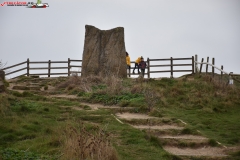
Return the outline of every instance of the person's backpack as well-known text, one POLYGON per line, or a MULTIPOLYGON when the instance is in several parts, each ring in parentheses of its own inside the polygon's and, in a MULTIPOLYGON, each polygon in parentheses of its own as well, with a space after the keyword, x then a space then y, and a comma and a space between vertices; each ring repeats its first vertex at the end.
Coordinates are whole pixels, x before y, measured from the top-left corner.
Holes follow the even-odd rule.
POLYGON ((140 67, 141 69, 145 69, 146 67, 146 62, 140 62, 140 67))

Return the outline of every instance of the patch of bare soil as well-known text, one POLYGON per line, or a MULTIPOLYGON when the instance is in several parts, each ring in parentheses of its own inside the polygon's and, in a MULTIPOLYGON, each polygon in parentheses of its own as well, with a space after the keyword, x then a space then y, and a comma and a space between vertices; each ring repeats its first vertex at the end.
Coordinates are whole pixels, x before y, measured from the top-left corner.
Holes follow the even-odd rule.
POLYGON ((161 130, 169 130, 170 129, 181 130, 185 127, 181 127, 172 125, 156 125, 152 126, 146 125, 131 125, 135 128, 142 129, 146 129, 161 130))
POLYGON ((9 85, 8 89, 11 90, 12 90, 22 93, 25 91, 23 90, 17 90, 12 88, 17 84, 9 83, 9 85))
POLYGON ((63 98, 71 99, 75 99, 79 98, 75 95, 74 95, 61 94, 57 95, 49 95, 49 97, 58 98, 63 98))
POLYGON ((113 105, 111 106, 105 106, 101 104, 95 104, 89 103, 81 102, 82 105, 86 105, 90 107, 92 108, 90 109, 96 110, 100 108, 119 108, 121 107, 113 105))
POLYGON ((131 113, 125 112, 127 113, 117 113, 116 116, 120 118, 129 120, 132 119, 148 119, 155 118, 157 117, 153 117, 143 114, 131 113))
POLYGON ((200 136, 192 135, 182 135, 172 136, 168 135, 164 135, 162 136, 158 136, 159 138, 170 139, 193 139, 204 140, 208 139, 208 138, 200 136))
POLYGON ((70 108, 76 110, 83 110, 83 108, 76 106, 60 106, 60 107, 65 109, 70 108))
MULTIPOLYGON (((100 108, 111 109, 124 109, 122 107, 114 105, 109 106, 95 103, 96 104, 89 103, 81 102, 82 105, 86 105, 90 107, 92 108, 90 109, 96 110, 100 108)), ((124 108, 125 109, 129 109, 133 107, 125 107, 124 108)))
POLYGON ((184 156, 206 156, 221 157, 228 156, 225 154, 225 150, 224 148, 212 147, 204 147, 195 149, 193 148, 181 148, 170 146, 166 146, 162 147, 168 152, 175 155, 184 156))

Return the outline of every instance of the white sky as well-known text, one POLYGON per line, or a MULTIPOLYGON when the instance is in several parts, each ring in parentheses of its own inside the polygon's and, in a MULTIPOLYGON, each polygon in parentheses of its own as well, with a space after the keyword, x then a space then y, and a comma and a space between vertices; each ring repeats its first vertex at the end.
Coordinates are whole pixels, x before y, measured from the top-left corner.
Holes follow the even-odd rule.
MULTIPOLYGON (((82 59, 86 24, 91 25, 103 30, 107 30, 117 27, 124 27, 125 33, 125 43, 126 49, 133 61, 139 56, 154 58, 167 58, 172 57, 176 58, 193 56, 197 54, 199 59, 208 57, 215 57, 215 64, 220 67, 222 64, 225 71, 232 72, 240 74, 240 0, 139 0, 135 1, 123 0, 54 0, 42 0, 43 3, 48 3, 50 7, 44 9, 38 8, 34 9, 17 6, 0 6, 0 60, 7 62, 7 66, 13 65, 24 61, 28 58, 32 61, 63 60, 72 59, 82 59)), ((161 77, 163 74, 151 74, 152 77, 161 77)), ((1 4, 5 0, 0 0, 1 4)), ((174 73, 174 75, 179 75, 179 73, 174 73)), ((173 68, 177 70, 182 68, 173 68)), ((165 75, 169 76, 170 72, 165 75)))

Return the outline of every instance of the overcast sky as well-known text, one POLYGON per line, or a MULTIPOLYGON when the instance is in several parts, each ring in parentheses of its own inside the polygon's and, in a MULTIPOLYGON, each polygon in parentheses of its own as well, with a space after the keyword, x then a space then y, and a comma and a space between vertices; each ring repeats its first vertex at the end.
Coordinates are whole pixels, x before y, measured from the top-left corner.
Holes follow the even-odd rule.
MULTIPOLYGON (((176 58, 193 56, 197 54, 199 59, 208 57, 215 57, 215 64, 220 67, 222 64, 225 71, 232 72, 240 74, 240 0, 139 0, 135 1, 123 0, 46 0, 42 0, 43 3, 48 3, 49 7, 45 9, 37 8, 36 9, 17 6, 0 6, 0 60, 7 62, 7 66, 22 62, 28 58, 32 61, 62 60, 73 59, 82 59, 86 24, 91 25, 103 30, 107 30, 117 27, 124 27, 125 35, 125 43, 126 49, 130 55, 131 60, 135 60, 139 56, 154 58, 167 58, 172 57, 176 58)), ((0 0, 0 3, 6 2, 4 0, 0 0)), ((152 74, 153 77, 157 75, 152 74)))

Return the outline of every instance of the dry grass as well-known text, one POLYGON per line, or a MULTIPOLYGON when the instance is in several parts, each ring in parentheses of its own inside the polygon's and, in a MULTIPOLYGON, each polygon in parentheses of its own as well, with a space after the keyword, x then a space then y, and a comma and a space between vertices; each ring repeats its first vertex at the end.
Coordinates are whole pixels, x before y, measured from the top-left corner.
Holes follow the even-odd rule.
POLYGON ((122 83, 123 80, 113 75, 105 77, 95 76, 82 77, 75 75, 73 75, 66 81, 59 84, 56 88, 59 89, 73 90, 73 89, 79 91, 88 92, 92 92, 93 90, 93 86, 102 85, 106 85, 105 92, 112 95, 116 95, 120 94, 121 91, 124 90, 122 83))
POLYGON ((107 93, 114 95, 116 95, 120 94, 123 89, 122 81, 123 80, 113 75, 112 76, 106 77, 104 80, 105 83, 107 87, 106 90, 107 88, 107 93))
POLYGON ((148 107, 149 112, 151 112, 152 109, 160 99, 160 97, 159 97, 157 92, 149 87, 144 87, 143 94, 144 92, 144 97, 148 107))
POLYGON ((67 126, 64 131, 64 135, 65 141, 63 148, 63 154, 62 159, 87 159, 112 160, 118 160, 117 155, 115 150, 111 145, 109 138, 109 135, 97 126, 93 126, 91 130, 87 132, 87 130, 82 122, 79 130, 78 131, 75 127, 69 126, 67 126))
POLYGON ((65 88, 66 90, 70 90, 75 89, 79 91, 90 92, 92 91, 92 86, 98 84, 102 83, 103 79, 101 77, 97 76, 81 77, 76 75, 72 75, 74 76, 71 76, 68 80, 61 83, 57 85, 56 89, 61 89, 65 88))

